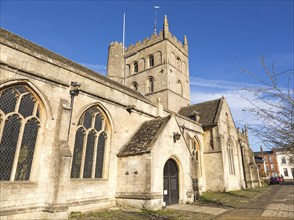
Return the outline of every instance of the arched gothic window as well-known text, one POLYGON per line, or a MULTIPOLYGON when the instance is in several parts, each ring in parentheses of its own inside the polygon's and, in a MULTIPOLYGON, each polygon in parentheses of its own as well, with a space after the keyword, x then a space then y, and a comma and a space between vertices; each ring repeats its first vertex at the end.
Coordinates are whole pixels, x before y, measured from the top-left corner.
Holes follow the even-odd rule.
POLYGON ((134 73, 137 73, 138 71, 138 62, 134 62, 133 65, 134 73))
POLYGON ((147 81, 147 93, 154 92, 154 78, 153 77, 149 77, 147 81))
POLYGON ((138 91, 138 86, 137 82, 132 82, 131 87, 133 90, 138 91))
POLYGON ((154 62, 155 64, 153 65, 158 65, 162 63, 162 55, 160 51, 158 51, 158 53, 157 51, 155 55, 154 62))
POLYGON ((197 163, 196 164, 197 175, 200 176, 202 176, 201 159, 200 144, 196 137, 195 136, 192 140, 192 153, 193 157, 197 163))
POLYGON ((199 161, 200 147, 199 143, 196 138, 193 138, 192 141, 192 152, 194 153, 192 153, 194 157, 196 160, 197 161, 199 161))
POLYGON ((229 172, 231 175, 235 175, 235 171, 234 158, 234 153, 233 146, 234 146, 230 137, 229 136, 227 143, 227 154, 228 160, 229 172))
POLYGON ((180 70, 182 70, 182 63, 180 58, 178 56, 176 60, 177 66, 177 68, 180 70))
POLYGON ((154 65, 154 57, 155 56, 151 55, 149 57, 149 67, 153 67, 154 65))
POLYGON ((36 97, 26 85, 18 85, 1 90, 0 91, 0 181, 20 181, 29 180, 30 178, 31 171, 34 155, 39 129, 41 124, 40 119, 40 111, 41 105, 36 97))
POLYGON ((126 75, 129 76, 130 74, 130 65, 126 65, 126 75))
POLYGON ((179 78, 176 82, 176 92, 181 95, 183 95, 183 87, 182 83, 180 79, 179 78))
POLYGON ((107 136, 107 126, 105 122, 105 118, 101 112, 97 107, 92 107, 82 114, 79 120, 78 127, 76 131, 75 139, 71 172, 71 178, 103 178, 103 169, 105 148, 107 136))
POLYGON ((145 68, 145 61, 143 58, 139 60, 138 66, 138 70, 143 71, 145 68))

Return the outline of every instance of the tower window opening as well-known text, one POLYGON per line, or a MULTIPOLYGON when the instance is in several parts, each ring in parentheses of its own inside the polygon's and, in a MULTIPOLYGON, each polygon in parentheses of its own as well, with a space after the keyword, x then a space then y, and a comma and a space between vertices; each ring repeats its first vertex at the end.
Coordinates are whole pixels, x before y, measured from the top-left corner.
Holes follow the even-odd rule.
POLYGON ((149 57, 149 67, 153 67, 154 65, 154 57, 155 56, 151 55, 149 57))
POLYGON ((135 61, 133 65, 134 67, 134 73, 137 73, 138 71, 138 63, 136 62, 135 61))

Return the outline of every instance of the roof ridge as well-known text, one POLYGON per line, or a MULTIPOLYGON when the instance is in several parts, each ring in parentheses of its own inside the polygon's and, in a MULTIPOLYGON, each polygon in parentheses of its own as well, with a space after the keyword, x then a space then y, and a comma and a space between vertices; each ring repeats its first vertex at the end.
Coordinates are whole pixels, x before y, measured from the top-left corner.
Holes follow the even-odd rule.
POLYGON ((210 100, 198 103, 193 104, 188 106, 183 107, 180 109, 192 107, 198 105, 211 102, 217 101, 223 99, 223 97, 220 98, 211 100, 210 100))
POLYGON ((223 106, 223 98, 222 98, 217 101, 219 101, 218 104, 216 113, 214 118, 213 121, 215 124, 217 122, 220 115, 222 104, 223 106))
POLYGON ((138 155, 151 152, 150 151, 150 149, 153 145, 171 117, 171 115, 169 115, 165 117, 159 117, 151 120, 145 121, 141 124, 137 130, 131 137, 127 142, 127 143, 122 146, 117 155, 118 157, 138 155), (147 134, 146 135, 146 131, 149 129, 147 128, 152 128, 152 126, 156 126, 151 130, 155 133, 147 134), (156 124, 152 125, 152 122, 156 122, 157 121, 161 121, 158 128, 157 128, 156 124))
MULTIPOLYGON (((29 51, 34 52, 32 51, 35 47, 37 53, 38 53, 43 56, 54 60, 69 68, 70 70, 70 67, 77 70, 96 78, 102 80, 105 84, 109 83, 111 87, 119 89, 122 89, 127 92, 131 93, 137 97, 139 97, 144 100, 150 102, 145 96, 138 92, 124 85, 110 79, 100 73, 94 71, 78 63, 52 51, 38 44, 28 40, 23 37, 20 36, 1 27, 0 28, 0 38, 1 38, 5 41, 15 44, 29 51)), ((2 43, 8 46, 12 46, 6 44, 2 40, 1 44, 2 43)), ((45 59, 43 58, 37 57, 40 59, 45 59)), ((19 47, 18 50, 22 50, 19 47)), ((33 56, 37 56, 35 55, 31 54, 33 56)))

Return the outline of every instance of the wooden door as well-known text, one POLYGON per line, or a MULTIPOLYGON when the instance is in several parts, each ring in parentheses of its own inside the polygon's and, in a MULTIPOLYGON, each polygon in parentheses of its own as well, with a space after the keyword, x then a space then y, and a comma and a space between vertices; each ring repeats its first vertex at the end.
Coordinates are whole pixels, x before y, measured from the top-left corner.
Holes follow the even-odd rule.
POLYGON ((164 167, 164 203, 165 201, 166 205, 177 204, 179 199, 179 193, 178 174, 178 169, 176 164, 174 160, 171 159, 167 161, 164 167))

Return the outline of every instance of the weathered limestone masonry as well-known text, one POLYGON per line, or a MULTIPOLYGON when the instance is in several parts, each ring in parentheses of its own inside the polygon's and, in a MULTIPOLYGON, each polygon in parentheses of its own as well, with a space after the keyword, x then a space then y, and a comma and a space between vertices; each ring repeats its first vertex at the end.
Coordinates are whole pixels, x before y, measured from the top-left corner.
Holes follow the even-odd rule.
POLYGON ((143 94, 154 103, 160 98, 163 106, 175 112, 176 112, 183 106, 188 106, 190 103, 190 89, 189 80, 188 57, 188 44, 186 36, 184 36, 183 44, 176 39, 169 31, 167 18, 165 15, 163 30, 157 35, 156 33, 152 35, 150 39, 146 38, 142 41, 130 46, 123 51, 123 44, 116 42, 111 43, 109 47, 108 61, 107 76, 112 79, 127 86, 135 89, 143 94))
MULTIPOLYGON (((41 103, 40 114, 42 118, 29 181, 1 181, 1 215, 8 216, 12 214, 23 213, 17 217, 30 218, 29 211, 35 218, 39 213, 40 218, 53 218, 54 213, 63 212, 66 216, 68 211, 81 210, 82 206, 83 211, 115 205, 116 172, 117 174, 116 155, 120 148, 131 136, 142 122, 156 117, 157 108, 141 95, 109 80, 91 71, 42 48, 1 29, 1 91, 16 85, 22 85, 30 89, 37 100, 41 103), (104 158, 103 177, 99 179, 70 179, 71 162, 75 139, 76 130, 80 116, 84 111, 93 106, 98 106, 105 118, 107 118, 108 135, 104 158), (76 97, 73 108, 71 129, 67 143, 68 126, 69 128, 70 106, 69 86, 71 79, 81 83, 79 96, 76 97), (128 105, 136 106, 131 116, 126 110, 128 105), (28 213, 27 217, 23 212, 28 213)), ((1 122, 5 117, 1 111, 1 122)))
POLYGON ((258 167, 256 164, 253 151, 250 147, 248 139, 248 131, 246 126, 240 131, 239 127, 237 130, 239 143, 241 150, 242 157, 242 161, 244 172, 244 178, 246 186, 246 188, 252 188, 259 187, 262 185, 261 184, 258 167))
MULTIPOLYGON (((203 191, 210 190, 227 191, 244 187, 244 169, 247 173, 250 162, 242 163, 240 148, 239 144, 244 144, 238 137, 232 116, 225 98, 210 101, 190 106, 189 70, 188 65, 188 44, 185 36, 182 45, 171 33, 165 16, 163 31, 123 51, 120 43, 112 43, 109 48, 107 78, 101 75, 1 28, 0 31, 0 219, 66 219, 69 213, 73 211, 83 212, 116 206, 159 209, 169 204, 194 202, 203 191)), ((254 172, 251 171, 252 178, 254 182, 254 172)))
POLYGON ((179 113, 188 117, 192 117, 200 116, 200 122, 203 126, 204 134, 203 157, 205 170, 206 186, 206 190, 219 191, 225 191, 236 190, 244 187, 244 179, 242 170, 241 155, 240 149, 238 141, 238 137, 233 119, 226 100, 223 96, 223 98, 202 103, 197 104, 182 108, 179 113))

